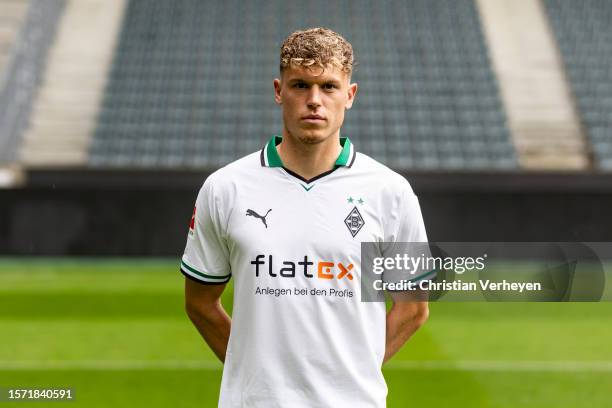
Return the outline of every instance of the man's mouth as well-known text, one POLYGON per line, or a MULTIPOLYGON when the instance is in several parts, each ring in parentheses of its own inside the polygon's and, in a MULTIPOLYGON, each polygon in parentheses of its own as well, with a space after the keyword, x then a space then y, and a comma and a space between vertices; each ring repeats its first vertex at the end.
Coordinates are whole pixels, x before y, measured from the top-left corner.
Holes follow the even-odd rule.
POLYGON ((310 114, 312 115, 307 115, 302 117, 302 120, 310 122, 317 122, 326 120, 322 116, 314 114, 310 114))

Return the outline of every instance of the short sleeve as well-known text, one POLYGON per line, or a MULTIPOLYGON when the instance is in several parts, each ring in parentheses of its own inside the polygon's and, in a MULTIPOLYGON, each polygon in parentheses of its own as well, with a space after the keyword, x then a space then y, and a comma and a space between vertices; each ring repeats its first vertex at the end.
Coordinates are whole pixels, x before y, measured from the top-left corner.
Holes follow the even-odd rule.
POLYGON ((427 237, 418 198, 414 193, 409 183, 402 177, 400 182, 393 183, 393 187, 388 189, 388 199, 389 211, 385 215, 383 225, 385 242, 427 242, 427 237))
POLYGON ((225 223, 223 218, 221 196, 215 193, 214 180, 209 176, 200 190, 196 201, 191 220, 185 249, 180 268, 181 272, 188 278, 203 284, 222 284, 228 282, 231 276, 231 272, 229 260, 229 252, 225 237, 224 227, 225 223))
POLYGON ((416 195, 410 190, 409 192, 405 192, 401 200, 399 213, 400 213, 398 229, 396 235, 396 242, 427 242, 427 236, 419 201, 416 195))
POLYGON ((408 182, 404 179, 395 195, 398 201, 390 218, 391 222, 386 225, 386 233, 383 257, 393 257, 406 255, 418 262, 413 265, 420 265, 409 270, 394 271, 386 276, 384 280, 388 281, 397 280, 407 280, 413 282, 435 278, 436 272, 425 265, 424 259, 431 257, 426 231, 418 198, 414 193, 408 182))

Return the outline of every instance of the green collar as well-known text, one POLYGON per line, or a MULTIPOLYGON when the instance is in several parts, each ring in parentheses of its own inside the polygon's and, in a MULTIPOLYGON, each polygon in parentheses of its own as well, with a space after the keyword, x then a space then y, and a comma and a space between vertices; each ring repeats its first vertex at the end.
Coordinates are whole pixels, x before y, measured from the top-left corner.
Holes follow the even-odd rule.
MULTIPOLYGON (((265 167, 284 167, 276 146, 282 142, 282 136, 272 136, 264 147, 261 152, 261 164, 265 167)), ((354 147, 348 137, 340 137, 340 143, 342 149, 335 163, 335 167, 340 167, 342 166, 351 167, 356 155, 354 147)))

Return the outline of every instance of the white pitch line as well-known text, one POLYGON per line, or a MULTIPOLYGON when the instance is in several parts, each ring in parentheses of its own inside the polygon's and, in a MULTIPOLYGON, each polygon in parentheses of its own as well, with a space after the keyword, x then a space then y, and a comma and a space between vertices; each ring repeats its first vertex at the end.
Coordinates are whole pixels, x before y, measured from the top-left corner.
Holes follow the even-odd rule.
POLYGON ((437 361, 402 361, 392 362, 384 368, 395 370, 410 370, 414 369, 429 370, 481 371, 496 371, 511 372, 534 371, 565 372, 587 372, 591 371, 604 372, 612 372, 612 361, 519 361, 472 360, 456 361, 437 361))
MULTIPOLYGON (((441 361, 431 360, 427 361, 398 361, 387 364, 384 368, 390 370, 427 370, 450 371, 488 371, 511 372, 539 371, 552 372, 612 372, 612 361, 489 361, 483 360, 441 361)), ((125 360, 115 361, 93 360, 81 360, 71 361, 65 360, 43 361, 14 361, 0 360, 0 371, 39 370, 93 370, 106 371, 151 370, 222 370, 222 365, 217 361, 188 360, 160 360, 156 361, 140 360, 125 360)))
POLYGON ((84 370, 115 370, 119 371, 134 370, 211 370, 223 369, 221 363, 214 361, 166 360, 121 360, 117 361, 107 360, 77 360, 73 361, 67 360, 39 361, 0 361, 0 370, 71 370, 75 369, 84 370))

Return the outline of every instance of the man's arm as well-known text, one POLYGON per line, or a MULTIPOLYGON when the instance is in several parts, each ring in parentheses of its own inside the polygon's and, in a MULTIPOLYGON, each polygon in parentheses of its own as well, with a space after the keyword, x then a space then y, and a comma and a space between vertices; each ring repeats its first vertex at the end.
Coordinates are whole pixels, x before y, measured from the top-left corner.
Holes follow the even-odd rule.
POLYGON ((221 361, 224 362, 225 360, 231 325, 231 319, 223 308, 220 302, 220 297, 226 285, 224 284, 206 285, 195 282, 185 277, 185 306, 187 314, 206 342, 221 361))
POLYGON ((386 317, 386 346, 384 358, 384 362, 387 362, 405 343, 427 319, 429 314, 428 302, 422 302, 403 300, 395 298, 393 304, 386 317))

